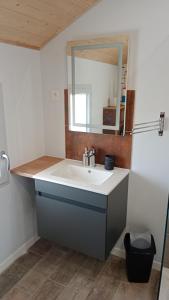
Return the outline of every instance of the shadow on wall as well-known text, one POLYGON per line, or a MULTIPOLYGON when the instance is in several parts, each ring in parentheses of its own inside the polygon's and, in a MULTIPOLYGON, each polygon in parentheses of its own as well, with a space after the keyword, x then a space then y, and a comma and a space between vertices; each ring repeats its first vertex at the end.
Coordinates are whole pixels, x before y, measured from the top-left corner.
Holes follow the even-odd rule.
MULTIPOLYGON (((5 120, 4 103, 3 92, 2 83, 0 83, 0 152, 3 151, 5 151, 5 153, 9 152, 7 150, 7 145, 6 128, 5 120)), ((0 161, 0 188, 1 188, 5 185, 9 184, 9 174, 7 170, 7 164, 6 160, 1 158, 0 161)))
POLYGON ((5 150, 6 152, 7 148, 6 132, 5 119, 4 111, 3 96, 3 92, 2 83, 0 83, 0 151, 3 150, 5 150))
POLYGON ((161 261, 161 256, 163 245, 163 238, 164 234, 166 213, 168 196, 167 192, 160 186, 158 182, 150 180, 150 178, 146 178, 135 172, 131 171, 129 185, 128 210, 127 221, 128 219, 127 226, 127 230, 132 231, 145 231, 149 230, 154 236, 156 244, 157 249, 156 260, 161 261), (128 221, 132 219, 132 222, 128 221))

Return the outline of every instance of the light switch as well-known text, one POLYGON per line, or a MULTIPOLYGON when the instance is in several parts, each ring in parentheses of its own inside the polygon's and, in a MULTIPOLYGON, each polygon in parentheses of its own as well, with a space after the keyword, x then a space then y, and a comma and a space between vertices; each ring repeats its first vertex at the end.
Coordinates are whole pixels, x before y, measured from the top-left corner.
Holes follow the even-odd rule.
POLYGON ((54 102, 61 100, 60 99, 60 94, 59 90, 52 90, 51 93, 51 101, 54 102))

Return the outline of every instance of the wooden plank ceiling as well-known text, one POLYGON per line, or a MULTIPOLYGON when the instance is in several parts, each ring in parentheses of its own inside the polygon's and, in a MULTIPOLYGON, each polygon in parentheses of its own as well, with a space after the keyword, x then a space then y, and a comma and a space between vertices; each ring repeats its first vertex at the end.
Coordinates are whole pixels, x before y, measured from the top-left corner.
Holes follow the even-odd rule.
MULTIPOLYGON (((102 49, 97 49, 81 50, 77 50, 75 53, 75 57, 79 57, 85 59, 97 61, 113 65, 117 65, 118 63, 118 52, 117 48, 110 49, 108 48, 100 48, 102 49)), ((123 58, 123 64, 125 64, 127 63, 127 59, 126 52, 125 50, 125 61, 123 58)), ((126 50, 126 49, 127 48, 123 49, 126 50)), ((124 54, 123 55, 124 57, 124 54)))
POLYGON ((103 62, 109 64, 117 65, 118 61, 118 53, 117 48, 113 47, 113 43, 122 43, 123 45, 123 64, 127 64, 128 52, 128 35, 122 35, 118 34, 120 35, 115 35, 107 37, 103 37, 99 38, 84 40, 69 41, 67 44, 67 55, 71 57, 72 51, 71 53, 72 47, 81 46, 104 45, 108 44, 112 44, 112 48, 100 47, 97 49, 85 49, 76 50, 74 53, 75 57, 79 57, 85 59, 93 60, 103 62))
POLYGON ((0 42, 3 42, 22 46, 35 49, 39 49, 43 47, 48 41, 61 32, 72 23, 86 11, 100 0, 0 0, 0 42))

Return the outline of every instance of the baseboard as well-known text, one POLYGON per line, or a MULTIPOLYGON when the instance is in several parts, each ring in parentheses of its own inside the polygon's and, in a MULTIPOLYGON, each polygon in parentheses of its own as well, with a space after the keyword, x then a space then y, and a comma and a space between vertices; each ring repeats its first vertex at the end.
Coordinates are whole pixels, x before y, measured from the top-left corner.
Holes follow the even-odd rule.
POLYGON ((25 254, 27 251, 39 238, 38 236, 35 236, 29 240, 20 247, 12 254, 3 262, 0 265, 0 274, 4 271, 17 259, 21 256, 25 254))
POLYGON ((153 265, 153 269, 160 271, 161 271, 161 263, 158 261, 154 260, 153 265))
MULTIPOLYGON (((125 258, 125 251, 126 250, 122 249, 116 247, 112 249, 111 254, 114 255, 118 256, 122 258, 125 258)), ((161 269, 161 263, 158 261, 154 260, 153 265, 153 269, 160 271, 161 269)))
MULTIPOLYGON (((25 254, 27 251, 39 238, 38 236, 35 236, 29 240, 25 243, 12 254, 3 262, 0 265, 0 274, 4 271, 17 259, 21 256, 25 254)), ((125 251, 122 249, 116 247, 112 249, 111 254, 114 255, 124 258, 125 258, 125 251)), ((161 267, 161 263, 157 261, 154 260, 153 265, 153 269, 160 271, 161 267)))
POLYGON ((112 255, 114 255, 118 256, 122 258, 125 258, 125 251, 122 249, 115 247, 114 247, 111 252, 112 255))

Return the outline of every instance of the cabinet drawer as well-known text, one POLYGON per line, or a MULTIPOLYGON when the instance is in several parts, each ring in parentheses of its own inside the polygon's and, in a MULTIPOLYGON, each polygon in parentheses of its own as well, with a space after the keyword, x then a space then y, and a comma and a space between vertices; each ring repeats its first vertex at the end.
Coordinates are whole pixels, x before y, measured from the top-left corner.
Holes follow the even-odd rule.
POLYGON ((106 213, 97 210, 93 210, 68 203, 63 199, 58 197, 54 199, 42 196, 37 195, 36 198, 37 209, 38 229, 39 236, 51 240, 56 241, 58 244, 69 247, 90 256, 103 260, 105 259, 105 242, 106 220, 106 213))
POLYGON ((95 206, 99 208, 103 208, 106 209, 107 205, 108 197, 105 195, 100 194, 83 190, 81 189, 70 187, 63 185, 55 183, 45 181, 41 180, 35 180, 35 187, 36 191, 46 194, 52 195, 63 198, 69 199, 73 201, 77 201, 81 203, 88 204, 92 206, 95 206))

